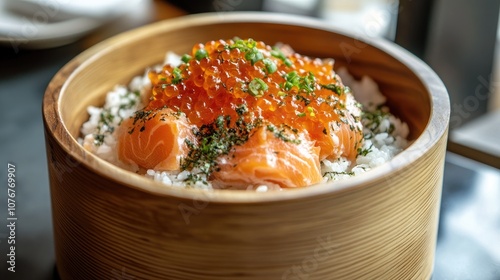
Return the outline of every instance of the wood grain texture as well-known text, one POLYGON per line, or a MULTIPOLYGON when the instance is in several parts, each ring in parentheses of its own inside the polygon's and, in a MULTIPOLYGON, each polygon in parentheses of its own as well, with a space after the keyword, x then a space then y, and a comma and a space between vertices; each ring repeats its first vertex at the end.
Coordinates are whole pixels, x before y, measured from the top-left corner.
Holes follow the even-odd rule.
POLYGON ((432 272, 437 229, 449 115, 450 111, 447 93, 441 81, 430 68, 407 52, 387 42, 358 36, 333 29, 313 20, 288 16, 250 13, 222 14, 192 16, 161 22, 123 34, 97 45, 78 56, 57 73, 47 89, 44 99, 43 109, 51 190, 57 265, 62 279, 109 279, 121 274, 124 279, 429 279, 432 272), (187 190, 168 187, 120 169, 89 154, 75 141, 80 126, 87 117, 85 110, 88 105, 102 105, 105 93, 118 83, 126 83, 145 68, 162 61, 167 50, 184 54, 194 43, 235 36, 250 37, 270 43, 285 42, 301 53, 313 56, 334 57, 338 66, 346 66, 356 76, 367 75, 374 78, 388 98, 391 108, 410 125, 413 144, 390 162, 363 175, 347 180, 276 193, 259 193, 236 191, 211 191, 187 190))

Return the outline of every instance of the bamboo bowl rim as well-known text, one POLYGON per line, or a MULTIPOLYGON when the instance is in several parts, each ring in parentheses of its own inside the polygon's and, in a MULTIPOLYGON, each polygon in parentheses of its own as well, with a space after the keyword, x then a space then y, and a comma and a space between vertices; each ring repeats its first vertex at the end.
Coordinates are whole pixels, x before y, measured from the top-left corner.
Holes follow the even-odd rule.
POLYGON ((256 12, 227 12, 222 15, 216 13, 194 14, 165 20, 134 29, 114 36, 82 52, 60 69, 48 85, 43 101, 43 118, 46 128, 46 133, 50 134, 64 150, 80 164, 99 175, 109 178, 127 187, 161 196, 170 196, 187 199, 201 199, 222 203, 256 203, 298 199, 330 193, 354 191, 368 183, 381 183, 402 168, 407 167, 433 147, 443 134, 447 132, 450 109, 449 98, 445 86, 437 75, 429 66, 406 50, 384 39, 372 38, 327 25, 322 21, 302 16, 256 12), (351 178, 294 189, 264 193, 236 190, 216 190, 212 191, 172 187, 120 168, 100 158, 84 149, 70 133, 61 116, 61 96, 66 93, 66 86, 87 64, 99 58, 99 54, 112 52, 118 41, 125 43, 135 41, 155 33, 189 27, 220 23, 257 23, 290 25, 321 30, 346 36, 357 40, 390 55, 412 71, 422 83, 430 96, 430 116, 423 133, 408 147, 388 162, 365 173, 351 178))

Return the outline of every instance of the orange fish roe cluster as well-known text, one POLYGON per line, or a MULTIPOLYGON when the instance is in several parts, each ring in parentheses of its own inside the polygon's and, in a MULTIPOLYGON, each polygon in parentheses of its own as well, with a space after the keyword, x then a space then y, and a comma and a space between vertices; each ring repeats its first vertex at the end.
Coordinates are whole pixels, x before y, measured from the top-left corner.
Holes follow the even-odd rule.
POLYGON ((284 125, 297 131, 307 131, 310 137, 323 149, 323 153, 331 149, 331 132, 335 123, 338 128, 343 124, 347 124, 361 136, 361 128, 359 116, 353 115, 347 108, 349 89, 341 84, 340 80, 333 70, 333 60, 314 59, 293 52, 285 54, 280 48, 270 46, 260 41, 235 39, 214 41, 195 45, 190 54, 183 55, 181 65, 165 65, 160 72, 153 71, 148 74, 152 84, 152 98, 146 109, 152 110, 165 107, 185 113, 189 121, 199 127, 204 124, 212 123, 219 115, 228 116, 235 121, 241 114, 242 107, 249 113, 244 116, 248 122, 257 119, 278 126, 284 125))

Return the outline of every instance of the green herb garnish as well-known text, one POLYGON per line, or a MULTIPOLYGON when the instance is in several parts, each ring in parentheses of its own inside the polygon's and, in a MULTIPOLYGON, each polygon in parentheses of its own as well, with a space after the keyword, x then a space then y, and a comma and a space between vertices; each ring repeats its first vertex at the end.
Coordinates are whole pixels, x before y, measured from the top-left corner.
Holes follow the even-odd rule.
POLYGON ((206 50, 204 49, 200 49, 196 51, 195 56, 196 60, 200 61, 201 59, 209 57, 208 56, 208 54, 206 50))
POLYGON ((312 72, 309 72, 308 75, 300 79, 300 86, 299 84, 300 89, 310 93, 314 91, 315 83, 315 78, 312 72))
POLYGON ((236 108, 236 112, 240 117, 247 113, 248 113, 248 108, 246 104, 243 104, 241 105, 236 108))
MULTIPOLYGON (((185 142, 189 149, 189 153, 186 157, 181 159, 181 170, 191 170, 196 167, 200 172, 208 177, 211 173, 219 170, 217 158, 223 155, 228 155, 234 146, 241 145, 248 141, 252 130, 260 125, 260 120, 250 123, 245 122, 241 116, 233 123, 229 116, 224 116, 220 115, 212 123, 203 125, 199 129, 194 131, 197 140, 197 144, 187 140, 185 142)), ((202 178, 198 175, 191 178, 191 180, 202 178)))
POLYGON ((264 93, 268 88, 268 86, 262 79, 258 78, 254 78, 249 84, 248 86, 249 92, 252 96, 258 97, 262 97, 264 94, 264 93))
POLYGON ((245 55, 245 59, 249 60, 251 63, 251 65, 253 65, 257 62, 264 59, 264 57, 263 53, 259 51, 255 46, 247 51, 245 55))
POLYGON ((181 69, 177 67, 175 67, 174 69, 173 67, 172 76, 173 74, 172 84, 177 84, 182 80, 181 69))
POLYGON ((343 90, 342 87, 337 84, 335 84, 331 83, 333 84, 321 85, 322 89, 323 88, 330 90, 339 96, 343 94, 343 90))
POLYGON ((335 177, 333 176, 344 175, 353 176, 355 175, 353 171, 349 172, 344 171, 340 172, 330 171, 332 172, 325 172, 324 176, 322 177, 329 177, 327 178, 332 179, 335 177))
POLYGON ((357 149, 357 154, 360 155, 365 156, 372 151, 373 144, 368 148, 364 149, 360 148, 357 149))
POLYGON ((185 54, 181 57, 181 61, 185 62, 183 63, 188 63, 192 58, 190 55, 186 54, 185 54))
POLYGON ((305 76, 304 77, 300 77, 296 71, 292 71, 282 76, 285 80, 284 84, 282 86, 285 90, 289 91, 294 87, 295 87, 300 91, 301 91, 305 92, 309 94, 313 92, 315 87, 316 83, 314 75, 310 72, 305 76))
POLYGON ((99 146, 103 144, 105 136, 104 134, 94 134, 94 145, 99 146))
POLYGON ((277 68, 276 64, 270 59, 269 58, 265 58, 264 60, 263 58, 263 62, 265 66, 266 71, 268 74, 272 74, 272 73, 276 72, 277 68))
POLYGON ((289 131, 290 132, 294 134, 298 133, 298 131, 284 124, 277 128, 274 124, 270 124, 266 126, 266 129, 271 132, 272 132, 275 137, 285 142, 287 142, 295 144, 299 144, 301 143, 301 139, 291 138, 290 135, 289 131))
POLYGON ((271 53, 272 56, 280 59, 286 66, 290 67, 292 66, 292 62, 288 59, 278 47, 273 47, 271 53))
POLYGON ((307 98, 299 94, 298 94, 296 95, 295 96, 296 100, 303 101, 305 106, 308 106, 311 102, 312 101, 307 98))
POLYGON ((290 91, 295 85, 295 87, 299 87, 300 79, 296 71, 291 71, 283 76, 285 79, 286 80, 283 86, 286 91, 290 91))
POLYGON ((248 40, 244 40, 240 39, 235 40, 234 44, 226 46, 228 47, 226 48, 233 49, 238 49, 242 52, 248 52, 250 49, 255 48, 256 44, 256 43, 253 39, 249 38, 248 40))

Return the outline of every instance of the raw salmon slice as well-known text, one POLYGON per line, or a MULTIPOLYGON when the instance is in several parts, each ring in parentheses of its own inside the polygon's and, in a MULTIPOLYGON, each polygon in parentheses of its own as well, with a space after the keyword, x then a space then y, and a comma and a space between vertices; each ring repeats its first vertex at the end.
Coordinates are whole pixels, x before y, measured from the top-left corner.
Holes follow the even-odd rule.
POLYGON ((320 160, 322 160, 326 158, 334 160, 340 157, 344 157, 352 161, 357 157, 358 150, 362 145, 363 140, 362 125, 359 121, 361 114, 361 108, 356 107, 354 98, 351 94, 345 96, 347 105, 350 113, 340 117, 338 121, 332 121, 326 129, 326 133, 322 135, 314 135, 310 137, 316 140, 316 145, 321 147, 320 160))
POLYGON ((180 169, 180 159, 188 153, 188 149, 184 142, 188 139, 194 143, 196 142, 193 132, 193 127, 189 125, 185 115, 177 113, 170 109, 163 108, 158 110, 150 111, 145 110, 137 112, 134 117, 124 120, 121 124, 117 133, 118 137, 118 143, 117 147, 118 157, 122 162, 131 166, 148 169, 171 171, 176 171, 180 169))
POLYGON ((213 173, 214 184, 222 188, 230 187, 235 188, 244 188, 251 186, 268 185, 266 186, 278 185, 283 188, 293 188, 311 185, 319 182, 323 179, 320 171, 319 148, 314 146, 314 142, 309 139, 306 135, 302 133, 296 134, 290 131, 285 130, 281 130, 273 126, 262 126, 256 130, 244 145, 234 147, 233 151, 226 156, 221 157, 218 162, 219 171, 213 173))

